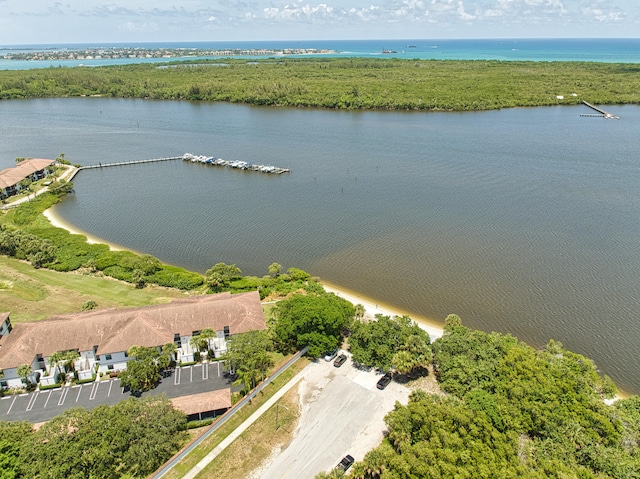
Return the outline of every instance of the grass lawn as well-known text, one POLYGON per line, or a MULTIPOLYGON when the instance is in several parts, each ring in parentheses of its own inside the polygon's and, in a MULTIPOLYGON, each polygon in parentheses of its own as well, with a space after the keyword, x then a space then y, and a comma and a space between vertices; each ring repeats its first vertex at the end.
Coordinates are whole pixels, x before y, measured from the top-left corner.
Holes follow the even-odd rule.
POLYGON ((222 477, 226 479, 245 479, 255 470, 261 466, 274 450, 282 448, 292 439, 300 414, 298 387, 296 386, 286 393, 278 402, 278 418, 276 430, 276 404, 267 411, 237 439, 198 474, 197 479, 216 479, 222 477))
POLYGON ((186 293, 176 289, 148 286, 142 289, 136 289, 133 285, 105 277, 99 277, 70 273, 62 273, 50 270, 36 269, 27 263, 0 255, 0 312, 10 312, 12 323, 45 319, 55 314, 78 312, 82 310, 82 305, 89 300, 95 301, 100 309, 112 307, 130 307, 169 302, 173 298, 184 297, 186 293))

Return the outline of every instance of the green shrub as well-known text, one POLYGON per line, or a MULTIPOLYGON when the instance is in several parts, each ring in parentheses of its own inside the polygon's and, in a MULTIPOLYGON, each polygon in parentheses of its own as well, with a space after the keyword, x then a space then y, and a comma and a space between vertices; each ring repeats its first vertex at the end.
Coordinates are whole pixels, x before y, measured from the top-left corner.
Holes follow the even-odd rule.
POLYGON ((116 251, 108 250, 101 254, 96 259, 96 268, 103 271, 107 274, 105 270, 113 266, 118 266, 124 269, 132 270, 135 264, 137 257, 135 253, 128 251, 116 251))
POLYGON ((110 266, 104 269, 103 272, 106 275, 118 279, 129 282, 133 282, 131 271, 125 269, 118 265, 113 265, 115 266, 110 266))
POLYGON ((76 379, 75 384, 84 384, 94 382, 96 378, 96 377, 95 373, 92 377, 92 378, 81 380, 77 380, 76 379))
POLYGON ((43 385, 39 384, 38 386, 39 390, 44 391, 62 387, 62 383, 54 383, 56 384, 48 385, 43 385))
POLYGON ((152 274, 146 276, 146 282, 155 283, 161 286, 171 287, 186 290, 192 290, 202 285, 204 280, 201 274, 187 271, 177 267, 169 265, 161 265, 160 269, 152 274))
POLYGON ((186 427, 186 429, 194 429, 207 426, 213 423, 216 420, 213 418, 206 418, 208 419, 196 420, 187 422, 186 427))

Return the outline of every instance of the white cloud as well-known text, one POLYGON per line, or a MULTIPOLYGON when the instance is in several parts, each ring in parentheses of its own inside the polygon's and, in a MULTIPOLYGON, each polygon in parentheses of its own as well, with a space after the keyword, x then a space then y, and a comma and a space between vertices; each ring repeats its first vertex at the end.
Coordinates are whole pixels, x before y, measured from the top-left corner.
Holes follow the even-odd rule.
POLYGON ((269 19, 290 21, 295 20, 323 20, 331 18, 335 16, 333 7, 323 3, 313 6, 306 4, 297 6, 288 4, 283 7, 268 7, 263 9, 264 16, 269 19))
POLYGON ((214 40, 238 39, 371 38, 471 37, 566 36, 636 36, 640 28, 640 0, 283 0, 182 0, 178 3, 174 0, 62 0, 50 2, 15 0, 0 0, 2 11, 0 15, 0 43, 55 42, 73 38, 78 42, 97 40, 110 41, 214 40), (211 34, 215 24, 215 37, 211 34))
POLYGON ((457 9, 457 12, 460 18, 461 19, 466 21, 475 19, 476 15, 471 14, 467 12, 466 12, 464 4, 462 0, 458 1, 457 9))
POLYGON ((159 27, 155 22, 139 22, 127 21, 122 24, 121 28, 126 31, 138 33, 144 32, 148 33, 157 31, 159 27))

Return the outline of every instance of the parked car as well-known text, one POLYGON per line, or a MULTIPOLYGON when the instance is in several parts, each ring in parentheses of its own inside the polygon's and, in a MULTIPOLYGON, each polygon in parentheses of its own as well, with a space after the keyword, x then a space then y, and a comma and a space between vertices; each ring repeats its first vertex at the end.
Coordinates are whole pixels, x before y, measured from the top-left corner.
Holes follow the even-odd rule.
POLYGON ((342 353, 344 354, 341 354, 336 358, 334 362, 334 366, 338 368, 340 367, 346 362, 347 358, 346 354, 342 353))
POLYGON ((354 462, 354 458, 350 455, 346 455, 339 463, 336 467, 336 469, 341 469, 339 470, 347 471, 351 466, 354 462))
POLYGON ((377 383, 377 388, 381 390, 385 389, 388 386, 392 379, 392 376, 390 372, 387 372, 384 376, 379 379, 377 383))
POLYGON ((336 350, 330 351, 325 353, 324 358, 324 360, 328 362, 334 359, 337 355, 339 350, 338 349, 334 349, 336 350))

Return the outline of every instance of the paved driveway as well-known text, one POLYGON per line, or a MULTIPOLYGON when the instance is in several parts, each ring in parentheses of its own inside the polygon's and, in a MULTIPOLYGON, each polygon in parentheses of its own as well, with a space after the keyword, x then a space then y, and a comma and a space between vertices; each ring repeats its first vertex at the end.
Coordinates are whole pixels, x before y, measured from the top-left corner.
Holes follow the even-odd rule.
POLYGON ((354 367, 350 359, 340 368, 335 368, 332 363, 321 359, 309 367, 309 373, 301 383, 299 388, 302 413, 293 439, 283 451, 276 451, 271 460, 251 476, 252 478, 273 479, 312 479, 318 472, 331 470, 347 454, 351 454, 357 461, 362 460, 365 454, 381 442, 385 428, 384 417, 393 407, 396 401, 407 403, 410 390, 394 381, 383 391, 376 389, 376 382, 382 376, 374 371, 363 371, 354 367))
MULTIPOLYGON (((111 379, 73 386, 23 394, 7 396, 0 399, 0 420, 13 421, 25 420, 34 423, 47 421, 73 407, 83 407, 87 409, 92 409, 103 404, 112 405, 131 396, 130 392, 126 391, 121 387, 119 379, 111 379)), ((223 375, 223 368, 220 362, 213 362, 183 367, 167 372, 156 389, 142 394, 144 395, 155 395, 163 393, 170 398, 223 389, 229 387, 230 383, 223 375)))

